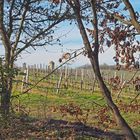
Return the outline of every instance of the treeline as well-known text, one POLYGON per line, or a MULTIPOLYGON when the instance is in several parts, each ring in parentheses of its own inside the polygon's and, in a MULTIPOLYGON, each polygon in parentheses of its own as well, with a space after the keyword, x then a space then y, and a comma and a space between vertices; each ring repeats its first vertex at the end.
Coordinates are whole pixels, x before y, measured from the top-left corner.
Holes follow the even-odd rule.
MULTIPOLYGON (((109 65, 105 63, 100 65, 100 69, 105 69, 106 70, 111 69, 112 70, 116 69, 116 65, 109 65)), ((87 64, 83 65, 77 68, 89 69, 92 69, 92 66, 90 64, 87 64)))

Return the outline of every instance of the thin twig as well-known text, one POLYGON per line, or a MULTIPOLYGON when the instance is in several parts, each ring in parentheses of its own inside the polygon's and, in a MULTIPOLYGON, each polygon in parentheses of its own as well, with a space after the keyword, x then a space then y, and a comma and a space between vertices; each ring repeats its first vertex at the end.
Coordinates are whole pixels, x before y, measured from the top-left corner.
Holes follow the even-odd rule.
POLYGON ((124 81, 122 87, 121 87, 119 92, 118 93, 117 98, 119 98, 121 93, 123 89, 126 85, 127 84, 128 84, 132 81, 139 70, 136 70, 136 71, 133 75, 131 79, 128 81, 124 81))
POLYGON ((140 92, 134 97, 135 98, 131 100, 130 104, 132 104, 137 98, 140 94, 140 92))

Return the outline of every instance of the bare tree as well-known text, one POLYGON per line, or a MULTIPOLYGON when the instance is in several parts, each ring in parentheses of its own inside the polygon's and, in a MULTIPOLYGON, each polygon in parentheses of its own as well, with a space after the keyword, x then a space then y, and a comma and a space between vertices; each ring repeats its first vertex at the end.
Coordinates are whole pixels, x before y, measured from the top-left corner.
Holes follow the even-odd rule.
POLYGON ((54 33, 54 32, 57 27, 56 25, 62 21, 66 18, 66 15, 69 15, 69 10, 67 6, 66 8, 66 5, 62 3, 52 3, 51 1, 37 0, 0 0, 0 34, 2 42, 2 46, 0 46, 4 48, 5 52, 3 61, 1 64, 1 70, 0 68, 1 74, 2 85, 1 104, 1 113, 5 115, 9 113, 10 101, 11 94, 12 90, 12 84, 15 72, 17 71, 14 68, 14 63, 18 57, 22 52, 27 50, 31 48, 35 50, 40 46, 46 46, 53 43, 59 42, 58 38, 56 41, 53 37, 54 33))
POLYGON ((127 67, 125 68, 129 68, 128 67, 135 62, 134 55, 134 54, 138 49, 139 51, 139 41, 134 45, 135 41, 135 37, 138 32, 139 34, 140 25, 138 21, 138 18, 135 13, 132 6, 128 0, 123 0, 123 1, 125 5, 124 10, 128 10, 130 14, 131 20, 125 20, 128 18, 123 15, 121 15, 116 11, 118 10, 120 5, 123 4, 122 1, 118 0, 106 0, 92 0, 88 1, 82 0, 83 1, 77 0, 67 0, 67 3, 71 6, 76 17, 76 19, 79 29, 86 51, 88 57, 90 61, 95 74, 99 84, 100 88, 105 99, 107 104, 112 111, 116 119, 117 124, 121 127, 122 131, 125 135, 127 140, 136 140, 136 138, 132 130, 128 124, 122 116, 117 106, 114 102, 111 96, 111 93, 104 82, 100 72, 98 55, 100 51, 104 51, 104 47, 109 47, 115 45, 116 55, 114 58, 116 62, 117 66, 119 66, 121 61, 122 63, 126 63, 127 67), (82 18, 83 14, 85 14, 84 12, 81 12, 81 8, 83 4, 83 3, 87 3, 89 5, 88 12, 86 12, 86 18, 90 25, 90 28, 92 27, 92 29, 87 28, 86 27, 82 18), (123 59, 121 55, 123 55, 123 59))

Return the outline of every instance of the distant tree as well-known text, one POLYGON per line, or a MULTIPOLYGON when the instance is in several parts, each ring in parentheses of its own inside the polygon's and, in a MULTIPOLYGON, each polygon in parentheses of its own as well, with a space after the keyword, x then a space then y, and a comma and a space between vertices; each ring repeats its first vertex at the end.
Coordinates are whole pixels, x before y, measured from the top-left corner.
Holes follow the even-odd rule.
POLYGON ((111 93, 104 82, 100 72, 99 64, 99 60, 98 56, 99 52, 103 52, 104 51, 104 47, 109 47, 114 46, 116 51, 116 55, 114 58, 118 68, 120 67, 120 61, 125 64, 126 68, 127 68, 135 62, 134 55, 135 52, 140 50, 140 44, 138 40, 136 43, 136 34, 140 34, 139 13, 135 12, 129 0, 92 0, 88 1, 84 0, 80 1, 81 0, 66 0, 67 2, 72 8, 76 18, 77 23, 86 51, 88 57, 90 61, 95 74, 97 79, 103 95, 107 103, 107 104, 112 111, 116 119, 117 123, 121 128, 126 137, 126 139, 131 140, 136 140, 136 138, 132 130, 120 113, 120 112, 117 106, 113 101, 111 95, 111 93), (85 3, 90 6, 86 9, 86 11, 81 12, 81 8, 85 3), (86 25, 82 18, 83 14, 87 20, 86 25), (119 14, 120 9, 122 9, 120 14, 119 14), (89 25, 89 28, 87 28, 87 25, 89 25), (128 15, 128 12, 130 16, 126 16, 128 15))
POLYGON ((54 32, 57 27, 56 25, 61 22, 66 18, 66 15, 69 15, 69 10, 67 6, 66 8, 66 5, 62 3, 61 4, 57 3, 52 3, 52 1, 36 0, 0 0, 0 35, 2 42, 2 46, 0 46, 4 48, 5 53, 0 68, 0 73, 2 86, 1 101, 1 105, 0 109, 2 114, 6 115, 9 113, 10 103, 10 99, 12 92, 12 85, 15 72, 16 74, 16 69, 14 69, 14 63, 17 59, 20 54, 24 51, 26 51, 30 48, 34 49, 35 51, 38 47, 42 46, 46 47, 46 45, 54 43, 59 42, 59 39, 56 40, 53 38, 54 32))
POLYGON ((104 62, 101 66, 100 64, 100 69, 109 69, 109 65, 105 63, 104 62))

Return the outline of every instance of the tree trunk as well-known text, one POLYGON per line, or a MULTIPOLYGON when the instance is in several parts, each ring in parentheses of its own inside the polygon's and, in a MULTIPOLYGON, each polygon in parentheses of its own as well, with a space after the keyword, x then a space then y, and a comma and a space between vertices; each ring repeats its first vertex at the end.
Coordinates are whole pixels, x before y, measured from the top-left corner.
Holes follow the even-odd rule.
POLYGON ((13 74, 11 70, 13 69, 13 61, 10 61, 10 56, 8 55, 5 59, 5 63, 1 66, 4 67, 2 74, 2 86, 1 101, 1 113, 3 116, 7 116, 9 114, 10 110, 10 101, 12 90, 12 84, 14 73, 13 74))
POLYGON ((125 120, 121 115, 118 108, 115 104, 112 99, 111 94, 109 90, 105 84, 102 77, 100 72, 98 56, 99 50, 98 32, 98 27, 97 18, 96 9, 95 4, 96 6, 96 1, 94 0, 92 2, 93 5, 92 6, 94 18, 94 27, 95 35, 94 33, 95 47, 93 52, 92 47, 90 44, 86 31, 81 18, 81 15, 78 8, 80 7, 80 3, 76 3, 74 4, 78 7, 75 7, 71 4, 73 3, 70 3, 76 15, 78 25, 81 36, 83 40, 84 45, 91 63, 93 69, 97 79, 99 83, 100 88, 102 91, 102 93, 107 103, 107 104, 111 109, 116 119, 117 124, 121 127, 122 131, 128 140, 136 140, 136 138, 132 130, 125 120))
POLYGON ((1 72, 2 80, 2 86, 1 101, 1 106, 0 110, 1 114, 5 117, 9 114, 10 110, 10 101, 12 90, 12 84, 14 72, 13 74, 12 71, 11 71, 13 67, 13 63, 11 60, 11 64, 9 60, 5 60, 5 64, 2 64, 2 68, 3 67, 1 72))
POLYGON ((9 114, 10 102, 10 95, 9 91, 6 90, 2 92, 1 97, 1 113, 4 117, 5 116, 9 114))
POLYGON ((9 114, 10 110, 10 101, 12 89, 12 78, 7 78, 9 77, 6 78, 4 83, 2 83, 2 87, 1 100, 1 113, 3 116, 7 116, 9 114))
POLYGON ((127 139, 128 140, 136 140, 136 138, 132 130, 125 120, 121 115, 118 108, 115 104, 112 99, 111 94, 109 90, 105 84, 102 77, 100 72, 98 60, 98 56, 94 56, 92 60, 92 58, 90 58, 90 61, 92 65, 92 67, 95 73, 97 79, 99 83, 100 88, 107 103, 107 104, 111 109, 114 114, 115 117, 118 125, 120 126, 123 132, 127 139))
POLYGON ((5 28, 4 23, 4 0, 0 0, 0 33, 4 48, 5 48, 5 59, 3 64, 1 64, 2 69, 1 73, 3 74, 1 75, 2 81, 2 85, 1 102, 1 106, 0 110, 2 114, 3 115, 7 115, 9 114, 10 106, 10 100, 12 88, 12 79, 11 74, 8 74, 12 71, 10 71, 13 66, 13 61, 11 61, 11 50, 12 46, 11 48, 11 43, 8 35, 5 28))

